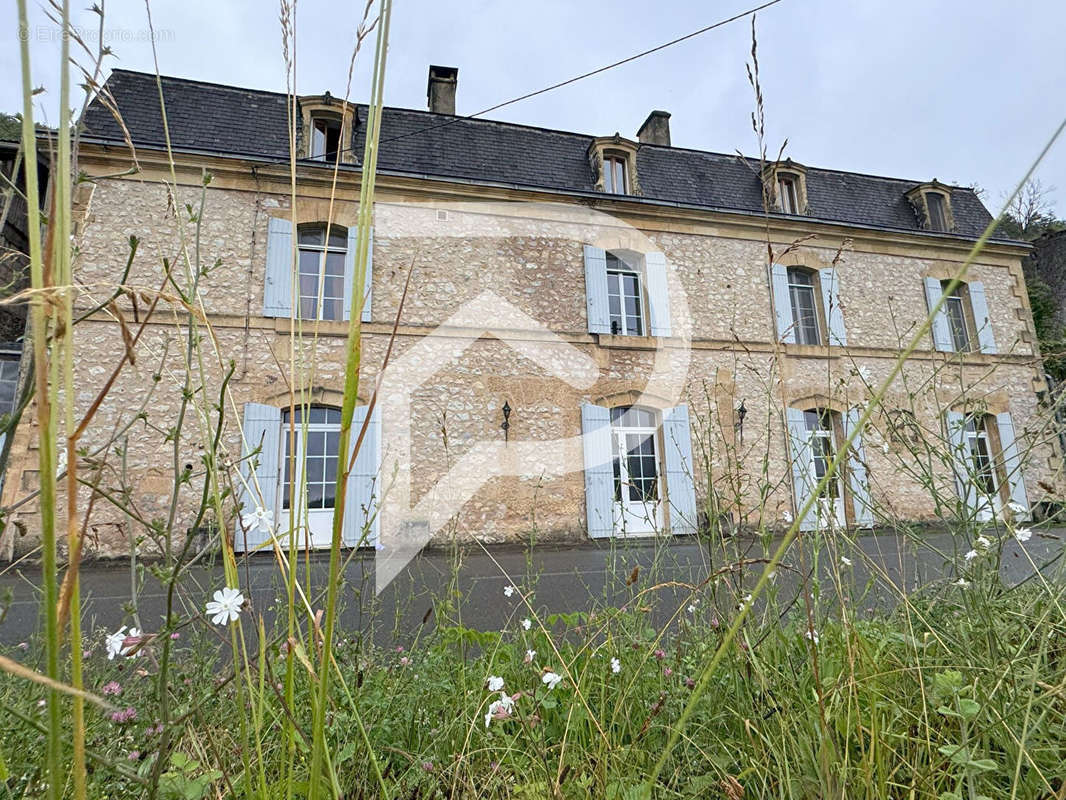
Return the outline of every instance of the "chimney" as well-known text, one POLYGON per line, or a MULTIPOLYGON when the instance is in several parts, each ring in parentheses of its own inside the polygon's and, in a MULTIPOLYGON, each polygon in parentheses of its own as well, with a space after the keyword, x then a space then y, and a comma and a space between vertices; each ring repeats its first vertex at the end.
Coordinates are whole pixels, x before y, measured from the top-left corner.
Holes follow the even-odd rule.
POLYGON ((637 136, 638 140, 643 143, 667 146, 671 145, 669 123, 670 113, 660 110, 654 110, 649 115, 638 131, 637 136))
POLYGON ((455 98, 457 83, 458 68, 434 65, 430 65, 427 88, 428 107, 431 112, 440 114, 455 115, 455 98))

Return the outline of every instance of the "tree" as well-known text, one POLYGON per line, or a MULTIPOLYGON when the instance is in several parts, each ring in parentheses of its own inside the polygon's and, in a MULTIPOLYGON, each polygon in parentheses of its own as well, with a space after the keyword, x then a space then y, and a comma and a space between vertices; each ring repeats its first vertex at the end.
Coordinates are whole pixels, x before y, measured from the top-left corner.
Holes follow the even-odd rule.
POLYGON ((1055 186, 1044 186, 1039 178, 1031 178, 1023 187, 1016 197, 1011 202, 1001 223, 1001 232, 1010 238, 1031 242, 1045 233, 1065 229, 1066 221, 1055 218, 1053 205, 1050 198, 1055 190, 1055 186))
POLYGON ((20 115, 10 115, 0 111, 0 141, 18 141, 21 137, 21 132, 22 120, 20 115))

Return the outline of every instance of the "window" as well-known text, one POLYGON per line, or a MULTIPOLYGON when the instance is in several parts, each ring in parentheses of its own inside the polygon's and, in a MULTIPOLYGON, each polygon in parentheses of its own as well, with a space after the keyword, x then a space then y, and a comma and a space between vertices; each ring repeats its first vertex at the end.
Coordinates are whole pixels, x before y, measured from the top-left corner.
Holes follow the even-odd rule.
POLYGON ((12 413, 16 407, 18 381, 19 357, 14 355, 0 354, 0 416, 12 413))
POLYGON ((332 117, 321 116, 312 118, 311 129, 311 145, 309 153, 310 158, 318 160, 335 160, 340 149, 341 129, 341 119, 332 117))
POLYGON ((778 176, 777 187, 778 203, 782 212, 788 214, 800 214, 800 205, 796 179, 790 175, 782 174, 778 176))
POLYGON ((300 226, 299 231, 299 314, 301 319, 341 320, 343 316, 345 268, 347 244, 347 231, 342 227, 332 226, 327 239, 325 226, 300 226))
MULTIPOLYGON (((835 453, 834 425, 831 412, 821 409, 804 411, 806 425, 811 444, 811 473, 812 485, 817 485, 826 475, 835 453)), ((833 501, 841 496, 839 474, 826 484, 820 496, 833 501)))
POLYGON ((606 257, 607 263, 607 275, 608 299, 611 333, 615 335, 645 336, 641 275, 639 271, 631 267, 614 254, 608 253, 606 257))
MULTIPOLYGON (((955 352, 969 352, 972 348, 973 337, 971 336, 973 315, 966 284, 959 284, 952 293, 945 295, 944 307, 948 322, 955 352)), ((951 281, 945 279, 941 284, 942 290, 946 290, 951 281)))
POLYGON ((638 407, 624 406, 611 409, 613 441, 613 459, 615 518, 616 526, 626 533, 652 533, 658 528, 659 473, 656 437, 658 422, 656 412, 638 407))
POLYGON ((947 217, 946 204, 943 195, 936 192, 926 192, 925 197, 927 212, 927 221, 929 229, 936 231, 948 231, 949 227, 947 217))
POLYGON ((802 267, 789 267, 787 271, 789 295, 797 344, 814 345, 822 345, 821 325, 818 309, 818 287, 816 277, 812 271, 802 267))
POLYGON ((627 165, 627 160, 625 156, 616 154, 608 154, 603 157, 603 184, 605 193, 622 194, 628 194, 627 165))
MULTIPOLYGON (((336 484, 339 465, 339 446, 341 413, 338 409, 312 406, 305 408, 297 408, 291 418, 289 409, 282 410, 282 430, 283 478, 281 504, 282 516, 291 513, 291 499, 296 498, 295 515, 302 530, 306 513, 307 546, 323 546, 331 541, 336 484), (290 437, 290 417, 294 431, 290 437)), ((283 523, 287 527, 288 521, 284 518, 283 523)))
POLYGON ((973 478, 979 490, 985 497, 994 498, 998 496, 999 484, 986 416, 982 415, 975 415, 967 418, 965 426, 966 451, 970 460, 970 466, 973 478))

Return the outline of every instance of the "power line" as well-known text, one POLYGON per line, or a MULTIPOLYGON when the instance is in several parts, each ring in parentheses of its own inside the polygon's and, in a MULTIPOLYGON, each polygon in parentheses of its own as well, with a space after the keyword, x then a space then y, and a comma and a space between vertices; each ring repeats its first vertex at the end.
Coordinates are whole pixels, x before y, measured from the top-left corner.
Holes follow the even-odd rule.
POLYGON ((704 27, 649 49, 579 75, 494 105, 468 116, 457 117, 441 123, 382 140, 379 145, 417 135, 448 126, 457 122, 473 119, 516 103, 566 86, 602 73, 660 51, 756 13, 779 3, 782 0, 769 0, 762 4, 728 18, 704 27))

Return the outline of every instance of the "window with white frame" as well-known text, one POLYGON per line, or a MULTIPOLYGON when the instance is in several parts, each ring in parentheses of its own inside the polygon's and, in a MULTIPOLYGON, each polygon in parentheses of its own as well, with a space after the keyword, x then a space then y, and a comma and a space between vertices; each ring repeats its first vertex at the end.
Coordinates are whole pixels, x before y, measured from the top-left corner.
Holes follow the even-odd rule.
POLYGON ((800 214, 800 209, 799 193, 798 191, 797 180, 792 174, 779 173, 777 179, 777 188, 778 202, 781 212, 788 214, 800 214))
POLYGON ((614 254, 606 253, 608 299, 611 333, 616 335, 645 336, 645 320, 641 272, 614 254))
POLYGON ((340 116, 326 115, 312 117, 311 124, 311 137, 309 157, 313 159, 325 161, 335 161, 340 147, 342 124, 340 116))
POLYGON ((992 424, 986 415, 972 415, 967 418, 965 425, 966 452, 969 458, 972 476, 981 494, 988 498, 998 498, 1000 481, 997 471, 990 431, 992 424))
POLYGON ((297 528, 306 531, 306 545, 323 546, 331 541, 338 469, 341 411, 334 408, 312 406, 295 408, 290 416, 290 409, 282 409, 282 477, 280 507, 283 523, 288 515, 294 515, 297 528))
POLYGON ((347 232, 339 226, 333 226, 327 236, 325 225, 312 225, 299 227, 299 314, 302 319, 343 320, 345 268, 347 245, 347 232))
MULTIPOLYGON (((970 333, 973 329, 973 313, 966 284, 959 283, 950 294, 946 294, 944 298, 944 307, 948 322, 955 352, 968 352, 972 350, 973 338, 970 333)), ((946 290, 951 281, 945 279, 942 284, 942 289, 946 290)))
POLYGON ((603 185, 605 193, 622 194, 628 194, 627 159, 625 155, 614 153, 606 153, 603 158, 603 185))
POLYGON ((816 274, 811 270, 801 267, 789 267, 787 271, 789 294, 796 340, 797 344, 814 345, 822 345, 822 327, 819 315, 819 288, 816 274))

